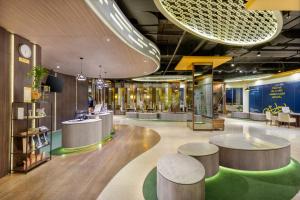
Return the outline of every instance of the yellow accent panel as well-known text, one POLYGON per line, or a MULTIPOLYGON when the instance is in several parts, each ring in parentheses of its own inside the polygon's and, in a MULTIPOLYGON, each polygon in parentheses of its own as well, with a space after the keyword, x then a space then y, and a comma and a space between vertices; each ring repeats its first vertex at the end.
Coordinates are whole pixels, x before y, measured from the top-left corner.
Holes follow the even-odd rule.
POLYGON ((175 70, 192 70, 192 66, 196 64, 197 65, 212 65, 214 69, 215 68, 222 64, 223 64, 231 60, 233 58, 229 56, 183 56, 183 57, 180 61, 175 68, 175 70))
POLYGON ((271 10, 288 11, 295 11, 300 10, 300 1, 298 0, 258 0, 248 0, 248 1, 245 6, 247 10, 271 10))

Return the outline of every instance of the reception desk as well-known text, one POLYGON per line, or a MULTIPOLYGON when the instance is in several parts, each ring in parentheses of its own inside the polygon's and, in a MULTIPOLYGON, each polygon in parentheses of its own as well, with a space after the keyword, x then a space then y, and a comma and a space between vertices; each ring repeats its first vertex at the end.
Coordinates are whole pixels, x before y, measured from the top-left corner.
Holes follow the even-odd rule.
POLYGON ((108 137, 113 131, 113 112, 108 111, 110 112, 101 113, 93 115, 87 115, 89 119, 101 119, 102 121, 102 139, 104 139, 108 137))
POLYGON ((62 123, 62 147, 65 148, 75 148, 82 147, 95 144, 101 141, 102 139, 102 120, 100 119, 89 119, 87 120, 80 121, 76 120, 71 120, 63 122, 62 123))

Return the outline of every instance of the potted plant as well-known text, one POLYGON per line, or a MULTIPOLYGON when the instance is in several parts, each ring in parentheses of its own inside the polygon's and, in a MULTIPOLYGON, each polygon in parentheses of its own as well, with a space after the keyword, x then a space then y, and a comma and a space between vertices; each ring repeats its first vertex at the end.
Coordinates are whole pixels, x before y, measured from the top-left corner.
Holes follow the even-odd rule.
POLYGON ((48 70, 42 66, 40 65, 36 65, 38 66, 33 66, 30 72, 28 72, 28 76, 32 78, 33 79, 32 84, 32 100, 34 101, 38 100, 41 96, 40 90, 41 88, 41 81, 47 76, 48 72, 48 70))

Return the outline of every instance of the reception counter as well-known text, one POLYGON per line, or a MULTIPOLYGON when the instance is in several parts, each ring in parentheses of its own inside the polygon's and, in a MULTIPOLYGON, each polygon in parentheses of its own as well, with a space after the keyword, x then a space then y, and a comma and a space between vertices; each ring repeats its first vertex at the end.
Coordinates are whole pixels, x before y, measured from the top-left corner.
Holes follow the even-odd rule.
POLYGON ((76 120, 71 120, 63 122, 62 123, 62 147, 65 148, 75 148, 82 147, 95 144, 101 141, 102 139, 102 120, 100 119, 89 119, 87 120, 80 121, 76 120))
POLYGON ((108 137, 113 131, 113 112, 108 111, 110 112, 101 113, 93 115, 87 115, 89 119, 101 119, 102 121, 102 139, 104 139, 108 137))

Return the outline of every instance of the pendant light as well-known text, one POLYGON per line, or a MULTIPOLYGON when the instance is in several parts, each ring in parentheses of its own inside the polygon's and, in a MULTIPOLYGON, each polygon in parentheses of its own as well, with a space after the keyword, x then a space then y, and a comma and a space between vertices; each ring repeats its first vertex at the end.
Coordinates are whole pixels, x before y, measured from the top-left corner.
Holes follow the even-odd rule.
POLYGON ((104 86, 104 81, 101 76, 101 70, 102 66, 100 65, 99 65, 99 77, 96 81, 96 85, 98 89, 102 89, 104 86))
POLYGON ((80 57, 81 63, 81 73, 77 75, 77 80, 80 81, 86 81, 87 78, 86 77, 82 72, 83 60, 85 58, 80 57))
POLYGON ((109 86, 109 84, 105 81, 107 72, 103 72, 105 73, 104 80, 104 88, 108 88, 109 86))

